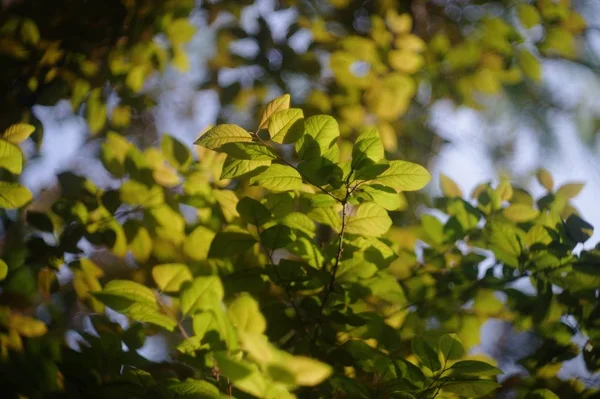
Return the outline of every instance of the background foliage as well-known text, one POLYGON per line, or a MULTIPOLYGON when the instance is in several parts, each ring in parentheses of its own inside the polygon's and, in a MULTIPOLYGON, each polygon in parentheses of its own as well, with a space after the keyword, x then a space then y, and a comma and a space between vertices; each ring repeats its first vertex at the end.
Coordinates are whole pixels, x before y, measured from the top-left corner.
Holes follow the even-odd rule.
POLYGON ((569 202, 583 189, 579 182, 555 187, 551 175, 542 168, 536 176, 547 193, 536 199, 507 176, 479 186, 467 197, 449 177, 440 175, 441 199, 415 193, 431 180, 426 167, 444 142, 428 123, 428 111, 441 98, 486 112, 499 96, 514 104, 528 121, 544 124, 551 99, 540 87, 540 59, 557 59, 595 69, 582 45, 589 30, 578 3, 567 1, 281 1, 276 19, 248 21, 253 2, 133 1, 90 2, 85 0, 57 2, 28 0, 4 2, 0 16, 0 86, 3 98, 0 114, 0 207, 3 233, 0 254, 0 387, 6 397, 190 397, 314 397, 413 398, 442 397, 595 398, 600 394, 594 380, 556 376, 565 361, 581 357, 589 375, 599 371, 599 252, 585 243, 593 229, 569 202), (203 132, 193 148, 165 133, 158 141, 139 132, 156 99, 148 84, 171 66, 183 72, 191 68, 185 45, 194 35, 193 17, 199 13, 215 29, 217 48, 201 89, 216 89, 221 106, 217 125, 203 132), (112 180, 104 185, 74 171, 60 172, 55 196, 35 198, 18 180, 26 157, 35 155, 44 131, 31 107, 37 104, 53 105, 65 99, 88 124, 89 140, 99 144, 97 157, 112 180), (482 325, 493 320, 527 334, 528 349, 512 355, 521 367, 502 375, 504 352, 492 357, 480 354, 482 325), (162 344, 170 352, 163 362, 151 362, 137 350, 162 344), (291 23, 281 25, 285 15, 292 15, 291 23), (120 324, 117 312, 128 317, 120 324))

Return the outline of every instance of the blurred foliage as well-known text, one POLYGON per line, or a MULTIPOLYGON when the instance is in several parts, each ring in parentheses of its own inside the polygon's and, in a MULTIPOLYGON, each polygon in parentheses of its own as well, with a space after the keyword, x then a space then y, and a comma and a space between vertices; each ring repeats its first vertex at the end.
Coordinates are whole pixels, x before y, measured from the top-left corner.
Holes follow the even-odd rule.
POLYGON ((3 398, 286 398, 414 398, 507 397, 525 398, 600 397, 598 387, 579 378, 559 378, 563 363, 580 356, 589 375, 598 372, 600 337, 600 247, 582 250, 594 230, 570 203, 584 185, 575 182, 555 188, 551 174, 541 169, 536 177, 547 192, 538 200, 506 178, 478 186, 468 199, 448 176, 439 177, 443 196, 432 200, 413 195, 431 180, 425 167, 440 140, 427 126, 427 112, 435 100, 444 98, 483 110, 491 97, 516 91, 526 96, 539 90, 541 57, 580 61, 578 45, 586 23, 568 1, 281 1, 279 12, 297 12, 283 37, 262 17, 253 28, 241 22, 253 3, 236 1, 203 2, 200 9, 217 31, 217 52, 209 64, 209 78, 204 87, 218 90, 222 108, 218 124, 202 133, 194 150, 165 133, 159 145, 141 149, 130 138, 134 114, 152 107, 152 97, 143 90, 147 80, 170 65, 184 71, 191 67, 183 47, 196 31, 187 16, 197 8, 193 1, 6 1, 0 17, 0 86, 4 96, 1 120, 0 155, 0 385, 3 398), (30 138, 39 145, 42 131, 30 108, 36 104, 53 104, 66 98, 87 120, 90 134, 101 143, 98 158, 116 184, 101 188, 80 173, 59 173, 59 195, 48 204, 35 198, 17 181, 24 164, 21 147, 30 138), (498 359, 476 353, 483 324, 498 320, 531 337, 525 348, 514 349, 521 369, 503 377, 498 359), (161 364, 144 358, 137 350, 158 345, 147 337, 162 337, 170 355, 161 364), (222 87, 218 76, 231 68, 256 78, 222 87), (258 51, 250 57, 233 52, 238 40, 254 41, 258 51), (231 109, 250 114, 252 123, 234 124, 231 109), (310 33, 305 51, 296 47, 294 34, 310 33), (110 309, 128 318, 119 325, 110 309))

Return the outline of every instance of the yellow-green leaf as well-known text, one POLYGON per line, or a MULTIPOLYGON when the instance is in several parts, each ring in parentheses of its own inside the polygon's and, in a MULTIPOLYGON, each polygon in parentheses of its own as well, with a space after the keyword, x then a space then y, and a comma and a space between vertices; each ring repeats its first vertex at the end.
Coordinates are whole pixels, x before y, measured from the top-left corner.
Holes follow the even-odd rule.
POLYGON ((5 261, 1 259, 0 260, 0 281, 2 281, 7 277, 8 271, 8 267, 5 261))
POLYGON ((1 138, 9 142, 14 144, 18 144, 22 142, 28 138, 34 131, 35 127, 29 124, 22 123, 18 123, 10 126, 9 128, 4 131, 1 138))
POLYGON ((174 264, 164 264, 155 266, 152 270, 152 275, 155 282, 159 289, 167 293, 178 292, 182 284, 188 281, 191 281, 193 277, 189 269, 186 265, 172 263, 174 264))
POLYGON ((20 149, 17 145, 11 143, 5 140, 0 140, 0 168, 4 168, 13 174, 19 174, 22 172, 23 162, 23 157, 22 153, 20 149))
POLYGON ((404 161, 397 160, 395 161, 391 161, 388 168, 378 177, 373 180, 373 183, 377 183, 394 188, 399 191, 414 191, 423 188, 431 180, 431 176, 425 168, 417 164, 404 161))
POLYGON ((375 237, 380 236, 386 233, 392 225, 392 221, 389 216, 387 211, 382 207, 374 203, 366 203, 359 206, 355 213, 348 218, 346 228, 346 232, 350 234, 355 234, 365 236, 375 237))
POLYGON ((530 221, 534 219, 539 215, 539 211, 528 205, 516 203, 517 204, 512 204, 503 210, 503 215, 508 219, 515 222, 520 223, 530 221))
POLYGON ((519 19, 525 28, 529 29, 540 23, 541 18, 539 13, 537 9, 533 6, 529 4, 519 4, 517 8, 517 12, 519 17, 519 19))
POLYGON ((48 330, 46 324, 36 319, 31 317, 18 314, 11 314, 9 321, 9 326, 17 331, 19 335, 31 338, 35 337, 39 337, 45 334, 48 330))
POLYGON ((459 186, 450 178, 444 174, 440 174, 440 185, 444 196, 452 198, 453 197, 457 197, 462 198, 463 194, 459 186))
POLYGON ((217 276, 207 276, 205 277, 197 277, 183 289, 180 297, 181 303, 181 310, 184 315, 192 314, 198 311, 207 310, 218 306, 224 295, 224 290, 220 278, 217 276))
POLYGON ((25 187, 17 183, 12 183, 0 181, 0 209, 16 209, 21 207, 26 204, 32 199, 32 195, 30 191, 25 187))
POLYGON ((304 119, 303 110, 294 108, 277 111, 269 118, 268 129, 271 141, 282 144, 286 144, 293 143, 299 139, 304 130, 304 119))
POLYGON ((263 129, 268 127, 269 120, 272 115, 278 111, 285 110, 289 108, 291 98, 289 94, 285 94, 281 96, 274 99, 267 104, 261 115, 259 123, 258 129, 263 129))
POLYGON ((260 311, 258 302, 248 294, 242 294, 228 306, 227 314, 233 325, 239 330, 250 333, 257 334, 262 334, 266 329, 266 320, 260 311))
POLYGON ((238 126, 233 124, 223 124, 216 126, 204 133, 201 137, 196 140, 194 144, 213 150, 218 150, 223 145, 228 143, 243 142, 252 142, 252 137, 250 133, 238 126))
POLYGON ((298 190, 302 188, 302 178, 298 171, 287 165, 276 164, 272 164, 263 172, 256 176, 255 176, 250 179, 250 185, 256 185, 274 191, 283 191, 298 190))
POLYGON ((543 168, 541 168, 537 171, 536 175, 538 182, 545 188, 549 191, 552 191, 554 186, 554 181, 552 176, 549 171, 543 168))

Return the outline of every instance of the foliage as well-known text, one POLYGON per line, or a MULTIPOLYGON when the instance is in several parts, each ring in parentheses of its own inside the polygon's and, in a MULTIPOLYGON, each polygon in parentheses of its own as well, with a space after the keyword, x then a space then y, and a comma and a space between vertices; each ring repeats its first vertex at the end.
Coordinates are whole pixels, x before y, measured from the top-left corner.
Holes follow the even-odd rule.
POLYGON ((131 138, 134 111, 151 108, 152 97, 142 89, 148 79, 171 63, 182 71, 188 68, 184 47, 195 31, 187 17, 195 5, 190 1, 107 1, 91 7, 88 1, 55 2, 16 0, 0 18, 0 89, 4 97, 0 123, 7 127, 0 139, 0 207, 3 237, 0 252, 0 385, 3 397, 12 398, 286 398, 354 398, 567 397, 596 398, 600 393, 592 384, 557 376, 564 363, 580 355, 590 375, 599 371, 600 247, 582 249, 593 229, 570 203, 584 185, 574 182, 555 188, 551 174, 541 169, 536 176, 546 192, 539 200, 506 178, 478 186, 468 199, 448 176, 440 176, 443 196, 432 201, 415 196, 432 178, 424 166, 435 147, 435 134, 424 128, 426 111, 442 97, 473 107, 486 107, 486 96, 535 91, 540 78, 539 56, 578 60, 576 44, 586 24, 569 1, 487 2, 500 8, 496 15, 457 21, 437 2, 284 1, 281 8, 299 12, 283 41, 274 39, 266 21, 260 17, 258 29, 247 31, 238 20, 251 1, 202 2, 210 23, 227 10, 234 18, 218 28, 217 48, 206 87, 218 89, 222 105, 255 114, 252 127, 232 122, 223 111, 219 124, 201 133, 195 150, 166 134, 157 147, 143 148, 131 138), (100 143, 99 159, 116 184, 104 187, 72 171, 57 175, 61 194, 47 206, 18 183, 28 137, 40 144, 41 128, 30 111, 33 104, 53 104, 65 98, 86 117, 91 135, 100 143), (499 321, 529 335, 529 347, 516 355, 523 371, 503 375, 501 360, 478 354, 482 325, 499 321), (218 87, 220 70, 249 65, 260 67, 264 76, 249 86, 218 87), (254 39, 260 49, 253 59, 229 53, 229 44, 237 39, 254 39), (271 91, 294 92, 289 73, 309 77, 305 94, 274 96, 271 91), (307 52, 295 51, 288 41, 302 29, 313 34, 307 52), (159 364, 141 354, 161 346, 170 354, 159 364), (274 49, 283 55, 280 65, 273 61, 274 49), (330 61, 321 64, 318 53, 330 61))

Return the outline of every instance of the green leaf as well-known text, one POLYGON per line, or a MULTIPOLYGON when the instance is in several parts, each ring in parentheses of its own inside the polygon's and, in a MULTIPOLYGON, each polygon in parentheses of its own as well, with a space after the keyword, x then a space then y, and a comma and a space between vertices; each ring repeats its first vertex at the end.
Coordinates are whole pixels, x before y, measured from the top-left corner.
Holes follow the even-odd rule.
POLYGON ((317 115, 305 119, 304 128, 305 126, 305 133, 294 145, 300 159, 312 159, 325 154, 334 147, 340 134, 338 124, 336 120, 330 116, 324 115, 317 115))
POLYGON ((3 281, 6 277, 8 273, 8 266, 4 260, 0 259, 0 281, 3 281))
POLYGON ((164 203, 164 190, 158 185, 153 185, 150 187, 135 180, 128 180, 121 185, 120 192, 120 200, 131 205, 140 205, 144 207, 151 207, 160 205, 164 203))
POLYGON ((264 171, 250 179, 250 185, 257 185, 264 188, 275 191, 288 191, 301 189, 303 184, 301 175, 296 170, 289 166, 277 164, 272 164, 264 171))
POLYGON ((371 185, 362 185, 359 189, 359 198, 365 200, 374 202, 379 205, 390 211, 397 210, 406 206, 406 201, 402 194, 397 192, 393 188, 377 184, 371 185))
MULTIPOLYGON (((536 82, 539 82, 541 79, 541 68, 539 60, 530 52, 526 50, 521 50, 518 55, 518 59, 519 65, 527 77, 536 82)), ((540 183, 544 186, 550 191, 552 189, 545 186, 544 183, 540 183)), ((551 177, 548 172, 547 175, 551 177)), ((538 180, 540 178, 538 173, 538 180)), ((552 180, 548 181, 552 183, 552 180)))
POLYGON ((29 210, 28 210, 26 214, 26 219, 27 223, 36 229, 42 231, 46 232, 50 232, 50 233, 54 231, 54 226, 52 221, 49 216, 45 213, 29 210))
POLYGON ((189 269, 186 265, 172 263, 174 264, 164 264, 155 266, 152 270, 152 275, 155 282, 159 289, 167 293, 178 292, 182 284, 188 281, 191 281, 193 277, 189 269))
POLYGON ((229 257, 241 254, 253 246, 257 241, 253 236, 243 229, 231 229, 227 231, 217 233, 212 242, 210 248, 208 255, 209 258, 214 258, 229 257))
POLYGON ((516 228, 507 223, 496 223, 490 226, 489 235, 490 248, 494 253, 498 260, 509 266, 516 267, 519 265, 518 258, 522 251, 521 244, 516 228))
POLYGON ((153 242, 147 229, 142 224, 140 221, 130 219, 125 222, 124 226, 123 226, 129 249, 137 262, 142 263, 147 262, 151 255, 153 242))
POLYGON ((440 220, 436 217, 432 215, 426 214, 421 215, 421 223, 424 230, 430 242, 437 245, 441 244, 444 240, 444 226, 440 220))
POLYGON ((41 321, 31 317, 14 313, 10 315, 8 322, 8 327, 16 330, 19 335, 30 338, 39 337, 45 335, 48 331, 46 324, 41 321))
POLYGON ((272 148, 261 143, 253 142, 243 142, 239 143, 228 143, 223 145, 219 150, 236 159, 261 161, 277 159, 277 153, 272 148))
POLYGON ((182 143, 170 135, 164 134, 161 141, 161 148, 164 155, 167 161, 173 166, 178 169, 186 169, 190 165, 192 161, 192 157, 191 153, 187 147, 182 143))
POLYGON ((465 351, 462 343, 459 337, 456 334, 453 333, 449 334, 445 334, 440 338, 439 345, 439 349, 442 354, 446 360, 454 360, 459 358, 463 356, 465 351))
POLYGON ((223 298, 224 294, 223 286, 219 277, 217 276, 208 276, 206 277, 197 277, 189 284, 183 287, 180 298, 181 304, 181 310, 184 315, 193 314, 199 311, 209 310, 217 306, 223 298))
POLYGON ((516 203, 517 204, 512 204, 503 210, 503 215, 509 220, 514 222, 519 223, 527 222, 533 220, 539 216, 539 211, 528 205, 516 203))
POLYGON ((268 129, 271 141, 282 144, 290 144, 295 142, 300 138, 304 131, 304 116, 302 110, 298 109, 289 109, 285 110, 281 110, 274 113, 269 120, 268 129))
POLYGON ((396 160, 398 161, 390 161, 389 166, 379 177, 373 179, 373 183, 376 183, 391 187, 399 191, 414 191, 423 188, 431 180, 431 176, 425 168, 417 164, 409 162, 396 160))
POLYGON ((453 374, 457 374, 463 376, 476 376, 483 377, 492 376, 504 373, 499 369, 487 363, 479 361, 471 360, 465 360, 454 363, 450 368, 450 370, 453 374))
POLYGON ((480 397, 489 394, 501 386, 494 381, 486 380, 466 380, 464 381, 455 381, 445 382, 442 386, 442 391, 454 393, 462 396, 471 398, 474 397, 480 397))
POLYGON ((373 237, 377 237, 386 233, 392 225, 392 221, 389 216, 387 211, 382 207, 374 203, 366 203, 359 206, 356 212, 348 218, 345 232, 352 234, 373 237))
POLYGON ((22 123, 12 125, 4 131, 1 137, 1 139, 5 140, 13 144, 18 144, 24 141, 35 131, 35 127, 33 125, 22 123))
POLYGON ((411 341, 412 350, 422 364, 433 372, 437 371, 442 367, 437 354, 434 350, 426 341, 420 338, 416 337, 411 341))
POLYGON ((224 162, 220 179, 230 179, 247 175, 254 175, 265 171, 272 161, 264 160, 260 161, 254 160, 242 160, 227 156, 224 162))
POLYGON ((336 202, 335 207, 321 208, 314 208, 309 211, 308 216, 312 219, 321 224, 331 226, 334 230, 339 232, 341 227, 341 221, 340 210, 341 206, 336 202))
POLYGON ((365 261, 361 259, 352 258, 340 262, 336 280, 341 283, 350 282, 367 279, 373 276, 378 270, 377 266, 373 263, 365 261))
POLYGON ((260 235, 262 244, 267 248, 272 250, 282 248, 295 241, 296 236, 290 227, 281 224, 277 224, 263 231, 260 235))
POLYGON ((581 191, 584 188, 585 184, 583 183, 568 183, 570 184, 565 184, 558 188, 556 192, 556 196, 561 196, 570 199, 576 197, 581 191))
POLYGON ((233 359, 223 352, 216 352, 213 356, 221 372, 230 379, 234 386, 246 393, 259 397, 264 397, 264 393, 267 389, 268 384, 266 379, 256 366, 245 361, 233 359))
POLYGON ((187 235, 183 244, 183 251, 187 258, 196 261, 200 261, 205 260, 208 256, 211 245, 216 233, 209 229, 203 226, 198 226, 188 235, 187 235))
POLYGON ((533 6, 529 4, 519 4, 517 7, 517 11, 519 19, 525 28, 529 29, 540 23, 541 19, 538 10, 533 6))
POLYGON ((358 169, 366 165, 372 165, 384 159, 384 147, 378 131, 376 128, 371 128, 366 130, 359 135, 355 144, 354 145, 352 153, 352 164, 351 162, 352 169, 358 169))
POLYGON ((310 198, 310 204, 311 208, 333 207, 337 202, 334 198, 329 195, 325 194, 315 194, 317 195, 312 195, 310 198))
POLYGON ((530 392, 526 395, 525 399, 559 399, 559 396, 555 394, 551 391, 547 389, 537 389, 535 390, 530 392))
POLYGON ((440 174, 440 185, 444 196, 451 198, 456 197, 462 198, 463 194, 459 186, 450 178, 444 174, 440 174))
POLYGON ((181 382, 168 381, 166 387, 166 391, 173 395, 178 399, 218 399, 222 398, 219 389, 213 385, 205 381, 188 378, 185 381, 181 382))
POLYGON ((30 191, 25 187, 17 183, 12 183, 0 181, 0 209, 16 209, 21 207, 28 203, 32 199, 32 195, 30 191))
POLYGON ((306 234, 311 237, 314 236, 316 228, 315 224, 312 219, 303 213, 297 212, 292 212, 283 218, 280 223, 281 223, 295 230, 300 231, 306 234))
POLYGON ((151 323, 162 327, 170 331, 176 327, 177 323, 173 318, 161 312, 154 292, 148 288, 132 281, 122 280, 112 280, 99 292, 91 292, 94 297, 109 307, 137 321, 151 323))
POLYGON ((233 124, 224 124, 216 126, 204 133, 201 137, 196 140, 194 144, 199 145, 212 150, 219 150, 221 146, 228 143, 245 142, 252 142, 252 137, 250 133, 238 126, 233 124))
POLYGON ((564 225, 568 236, 576 243, 583 243, 587 241, 593 234, 594 227, 575 214, 571 214, 566 220, 564 225))
POLYGON ((227 314, 234 327, 241 331, 256 334, 262 334, 266 329, 266 321, 260 310, 258 302, 248 294, 242 294, 228 306, 227 314))
POLYGON ((270 193, 266 195, 265 200, 265 204, 271 213, 275 218, 280 218, 294 211, 295 207, 295 197, 294 193, 290 192, 280 192, 278 193, 270 193))
POLYGON ((258 129, 263 129, 268 127, 269 121, 270 119, 276 112, 289 109, 290 103, 291 98, 289 94, 285 94, 272 100, 266 105, 261 115, 259 124, 258 129))
POLYGON ((291 370, 295 378, 296 384, 303 386, 314 386, 318 385, 327 379, 333 372, 332 367, 324 363, 317 360, 302 356, 294 356, 286 360, 286 367, 291 370))
POLYGON ((0 140, 0 168, 4 168, 13 174, 19 174, 22 172, 23 164, 23 156, 20 148, 16 145, 4 140, 0 140))
POLYGON ((238 202, 237 206, 237 210, 241 217, 244 222, 257 226, 260 226, 266 222, 271 218, 271 213, 267 207, 258 201, 250 197, 244 197, 238 202))
POLYGON ((236 208, 239 201, 237 196, 234 191, 228 190, 213 190, 212 193, 213 196, 216 200, 219 205, 225 219, 229 223, 230 223, 239 216, 236 208))

